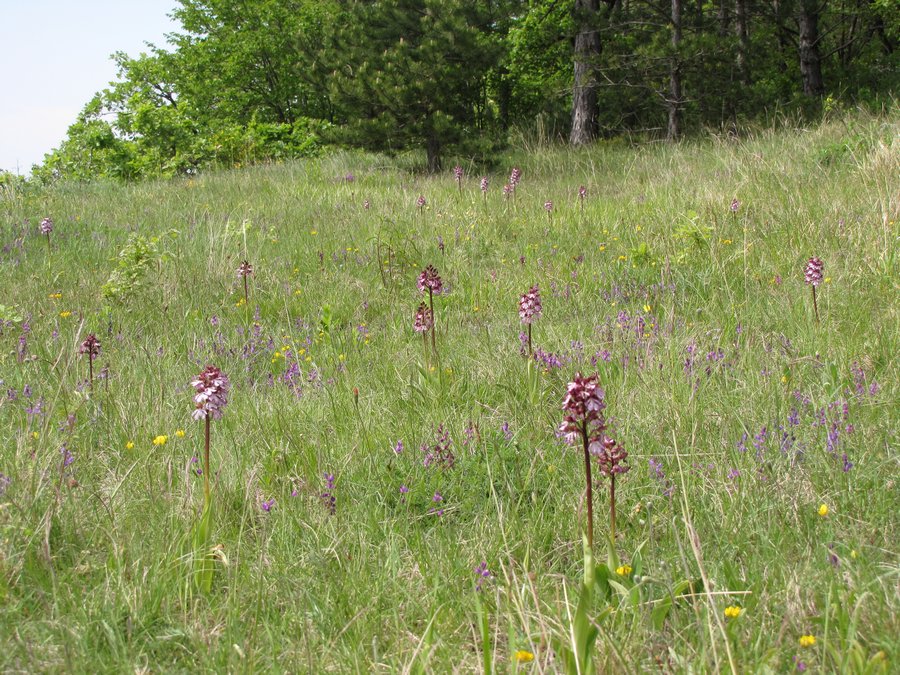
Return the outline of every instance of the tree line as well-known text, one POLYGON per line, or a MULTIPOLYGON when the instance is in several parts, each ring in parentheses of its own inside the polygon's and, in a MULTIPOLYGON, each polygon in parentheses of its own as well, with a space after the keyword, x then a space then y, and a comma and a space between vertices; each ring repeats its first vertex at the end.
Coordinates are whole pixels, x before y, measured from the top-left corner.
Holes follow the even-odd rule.
POLYGON ((412 149, 423 149, 428 170, 437 172, 448 155, 486 162, 504 145, 512 129, 528 129, 539 123, 545 132, 578 145, 625 133, 673 140, 706 128, 739 130, 746 124, 767 120, 774 112, 812 115, 833 104, 883 105, 898 88, 899 0, 181 0, 172 13, 180 28, 168 36, 165 48, 153 46, 136 58, 116 53, 117 79, 90 99, 69 129, 67 137, 33 172, 39 179, 112 177, 126 180, 191 173, 207 166, 227 166, 313 155, 334 144, 391 153, 412 149))

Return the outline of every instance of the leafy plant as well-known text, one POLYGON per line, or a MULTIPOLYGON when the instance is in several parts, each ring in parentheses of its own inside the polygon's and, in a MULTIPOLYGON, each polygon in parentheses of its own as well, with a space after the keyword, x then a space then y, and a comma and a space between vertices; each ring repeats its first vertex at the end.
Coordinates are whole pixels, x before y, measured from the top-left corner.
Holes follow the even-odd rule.
POLYGON ((142 285, 145 277, 154 265, 159 265, 164 256, 159 245, 159 237, 148 237, 138 234, 132 234, 123 248, 116 257, 116 266, 101 289, 103 297, 108 300, 124 301, 133 295, 142 285))

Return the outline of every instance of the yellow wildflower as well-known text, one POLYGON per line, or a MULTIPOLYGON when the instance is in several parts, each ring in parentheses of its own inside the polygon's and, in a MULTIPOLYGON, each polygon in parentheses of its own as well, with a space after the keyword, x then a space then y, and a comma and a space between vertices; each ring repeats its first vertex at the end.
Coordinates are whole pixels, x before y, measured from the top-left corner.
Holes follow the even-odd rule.
POLYGON ((651 307, 649 304, 645 304, 643 307, 644 311, 647 313, 651 312, 651 307))
POLYGON ((816 644, 816 640, 815 636, 811 635, 804 635, 799 638, 799 642, 800 646, 805 648, 814 646, 816 644))
POLYGON ((827 516, 829 512, 829 508, 827 504, 824 503, 819 506, 818 511, 818 515, 822 517, 826 517, 827 516))
POLYGON ((725 617, 731 619, 736 618, 744 611, 740 607, 732 605, 725 608, 724 613, 725 617))
POLYGON ((38 431, 33 431, 31 435, 33 439, 37 440, 38 439, 40 435, 38 431))
POLYGON ((152 441, 153 445, 157 446, 161 446, 166 444, 168 437, 165 435, 158 435, 152 441))
POLYGON ((515 659, 517 663, 528 663, 534 660, 534 654, 528 651, 524 650, 517 650, 515 653, 515 659))
POLYGON ((630 565, 625 564, 621 566, 616 569, 616 574, 623 577, 628 576, 632 573, 633 569, 630 565))
POLYGON ((70 311, 63 311, 59 313, 59 316, 62 318, 67 318, 72 315, 70 311))
POLYGON ((130 440, 126 442, 125 447, 125 448, 129 450, 134 448, 134 444, 135 445, 133 441, 130 440))
POLYGON ((62 294, 58 292, 54 293, 48 294, 48 298, 53 299, 60 299, 62 298, 62 294))
POLYGON ((183 429, 180 429, 176 430, 175 435, 177 437, 182 438, 185 436, 185 432, 183 429))

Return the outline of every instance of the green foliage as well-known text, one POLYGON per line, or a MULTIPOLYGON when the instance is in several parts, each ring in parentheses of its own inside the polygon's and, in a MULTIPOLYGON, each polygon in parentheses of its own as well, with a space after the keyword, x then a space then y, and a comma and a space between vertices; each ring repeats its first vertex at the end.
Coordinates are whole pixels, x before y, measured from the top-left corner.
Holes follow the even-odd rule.
POLYGON ((485 103, 487 72, 498 62, 500 46, 492 37, 489 16, 481 3, 464 0, 390 0, 377 3, 351 2, 347 23, 338 39, 339 50, 334 56, 337 61, 332 85, 333 96, 343 111, 347 122, 342 134, 344 139, 352 144, 380 151, 397 151, 411 147, 425 147, 429 171, 440 170, 442 153, 454 148, 463 148, 490 128, 493 112, 485 103))
POLYGON ((700 251, 704 251, 708 247, 710 237, 714 229, 712 226, 702 224, 699 214, 695 211, 691 210, 679 219, 678 223, 674 229, 673 234, 675 239, 685 241, 686 247, 683 252, 683 256, 689 254, 691 250, 700 251))
POLYGON ((589 616, 589 610, 593 603, 593 592, 590 586, 582 584, 573 617, 568 621, 567 630, 565 634, 554 639, 554 649, 561 661, 565 672, 571 675, 579 675, 592 672, 592 660, 595 642, 599 632, 598 628, 589 616))
POLYGON ((593 673, 730 672, 729 649, 737 672, 791 672, 802 657, 812 672, 893 672, 898 659, 896 498, 898 359, 895 180, 900 126, 896 112, 876 116, 854 115, 731 141, 714 136, 673 145, 604 143, 575 151, 549 146, 502 156, 485 199, 469 171, 461 193, 451 175, 423 176, 409 160, 351 152, 166 181, 33 184, 0 204, 0 302, 7 308, 0 343, 0 672, 481 672, 491 651, 493 672, 562 672, 590 658, 593 673), (577 611, 585 572, 578 527, 585 522, 583 456, 554 437, 567 381, 575 371, 600 374, 616 439, 628 449, 632 470, 616 483, 619 566, 604 551, 607 490, 596 491, 593 599, 577 611), (203 480, 191 458, 203 456, 203 425, 192 421, 192 376, 210 362, 232 377, 228 407, 213 428, 215 519, 206 537, 193 538, 203 512, 203 480), (416 274, 434 263, 450 290, 437 300, 439 364, 427 365, 421 337, 412 331, 416 274), (159 238, 138 288, 120 304, 99 294, 130 237, 159 238), (517 300, 534 283, 542 289, 543 315, 533 325, 534 346, 563 362, 522 358, 517 300), (802 266, 812 254, 825 262, 817 329, 802 266), (452 440, 453 469, 422 466, 441 424, 452 440), (103 341, 92 392, 78 345, 91 330, 103 341), (192 574, 206 558, 215 565, 210 594, 200 592, 192 574), (245 257, 255 268, 248 308, 235 269, 245 257), (523 169, 516 200, 504 201, 500 189, 513 165, 523 169), (55 221, 51 254, 35 225, 47 214, 55 221), (678 225, 715 226, 695 241, 675 236, 678 225), (324 506, 325 472, 335 475, 336 513, 324 506), (839 162, 819 163, 821 148, 851 146, 839 162), (658 258, 640 267, 630 253, 644 241, 658 258), (333 309, 328 337, 320 333, 323 306, 333 309), (481 618, 471 586, 483 578, 481 618), (827 447, 834 422, 839 434, 834 454, 827 447), (423 214, 413 204, 419 193, 429 200, 423 214), (815 635, 814 647, 800 647, 801 635, 815 635), (778 425, 797 439, 786 448, 778 425), (63 445, 75 460, 63 468, 63 445), (483 560, 491 576, 474 576, 483 560), (576 190, 587 188, 583 211, 576 190))
POLYGON ((191 567, 191 572, 194 584, 199 591, 208 595, 212 590, 212 586, 216 569, 216 555, 211 543, 214 524, 213 509, 213 500, 205 501, 201 515, 194 526, 191 539, 192 545, 190 553, 191 567))
POLYGON ((131 297, 143 284, 144 279, 149 271, 160 265, 164 256, 159 244, 160 237, 149 237, 139 234, 132 234, 123 249, 119 252, 115 261, 116 265, 108 279, 101 287, 102 296, 109 300, 125 301, 131 297))
MULTIPOLYGON (((172 15, 181 29, 168 36, 165 48, 152 45, 136 58, 117 53, 118 79, 91 99, 71 127, 64 142, 33 171, 40 180, 108 178, 127 181, 195 173, 202 169, 314 156, 327 144, 348 145, 391 154, 423 150, 429 171, 437 171, 448 154, 489 166, 510 137, 557 139, 569 136, 573 80, 574 0, 353 0, 348 2, 303 0, 180 0, 172 15)), ((832 114, 843 106, 889 107, 900 85, 899 0, 880 0, 848 7, 825 3, 815 15, 819 37, 814 47, 826 89, 822 98, 803 95, 795 27, 804 4, 790 0, 769 9, 745 1, 746 31, 739 31, 737 5, 682 3, 681 42, 672 45, 670 0, 641 0, 625 3, 608 1, 587 18, 600 35, 596 115, 603 136, 661 136, 672 101, 669 92, 671 74, 677 69, 684 95, 678 103, 684 133, 712 127, 736 132, 778 119, 832 114)))

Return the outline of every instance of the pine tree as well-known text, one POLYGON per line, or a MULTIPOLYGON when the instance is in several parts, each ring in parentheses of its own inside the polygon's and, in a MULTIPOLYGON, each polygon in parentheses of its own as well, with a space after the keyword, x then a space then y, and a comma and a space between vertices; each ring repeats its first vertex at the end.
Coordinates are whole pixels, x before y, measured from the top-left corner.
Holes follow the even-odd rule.
POLYGON ((353 2, 334 57, 337 64, 333 81, 335 99, 346 115, 345 140, 367 148, 389 152, 414 147, 423 147, 426 151, 428 171, 440 171, 442 154, 446 149, 478 134, 491 116, 484 101, 488 72, 498 62, 499 45, 492 37, 492 26, 481 3, 470 0, 386 0, 382 2, 353 2))

